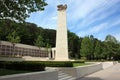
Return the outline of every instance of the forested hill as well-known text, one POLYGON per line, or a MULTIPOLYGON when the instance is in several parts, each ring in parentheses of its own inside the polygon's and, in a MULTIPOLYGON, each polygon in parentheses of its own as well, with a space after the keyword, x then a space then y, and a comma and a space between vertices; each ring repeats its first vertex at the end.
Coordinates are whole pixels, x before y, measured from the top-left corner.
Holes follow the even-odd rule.
POLYGON ((37 39, 38 35, 41 35, 43 38, 45 44, 47 40, 48 42, 49 40, 49 42, 53 48, 55 45, 55 41, 56 33, 55 35, 56 31, 52 29, 43 29, 42 27, 38 27, 36 24, 32 23, 26 23, 28 22, 24 23, 17 23, 10 20, 4 20, 3 22, 3 19, 0 23, 0 36, 1 40, 8 41, 9 41, 7 38, 8 35, 14 31, 16 31, 17 34, 20 38, 20 43, 31 45, 34 45, 35 40, 37 39))

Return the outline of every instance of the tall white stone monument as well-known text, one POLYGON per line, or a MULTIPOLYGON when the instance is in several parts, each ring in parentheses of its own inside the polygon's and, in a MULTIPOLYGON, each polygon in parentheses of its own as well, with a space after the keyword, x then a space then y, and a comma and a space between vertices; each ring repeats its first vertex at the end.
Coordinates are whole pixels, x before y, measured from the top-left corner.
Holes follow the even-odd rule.
POLYGON ((58 18, 57 29, 56 44, 56 49, 55 60, 60 61, 65 61, 69 60, 68 57, 68 45, 67 32, 66 17, 66 13, 67 5, 59 5, 57 6, 58 10, 58 18))

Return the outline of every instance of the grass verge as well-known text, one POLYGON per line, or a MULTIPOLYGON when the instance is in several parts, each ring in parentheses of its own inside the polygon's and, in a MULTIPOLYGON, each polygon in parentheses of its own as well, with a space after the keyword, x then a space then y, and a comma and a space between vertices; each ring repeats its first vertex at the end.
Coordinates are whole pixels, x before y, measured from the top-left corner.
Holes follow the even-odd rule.
POLYGON ((82 63, 73 63, 73 67, 83 66, 88 65, 90 64, 82 63))

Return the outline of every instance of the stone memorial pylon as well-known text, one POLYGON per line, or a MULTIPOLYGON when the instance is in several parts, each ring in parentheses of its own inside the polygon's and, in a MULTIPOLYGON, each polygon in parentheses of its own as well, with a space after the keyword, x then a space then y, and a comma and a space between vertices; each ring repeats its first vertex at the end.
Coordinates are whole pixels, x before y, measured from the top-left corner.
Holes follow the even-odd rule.
POLYGON ((58 61, 68 61, 69 60, 68 55, 68 43, 67 32, 66 17, 66 13, 67 5, 59 5, 57 6, 58 10, 58 21, 57 25, 56 40, 56 49, 55 60, 58 61))

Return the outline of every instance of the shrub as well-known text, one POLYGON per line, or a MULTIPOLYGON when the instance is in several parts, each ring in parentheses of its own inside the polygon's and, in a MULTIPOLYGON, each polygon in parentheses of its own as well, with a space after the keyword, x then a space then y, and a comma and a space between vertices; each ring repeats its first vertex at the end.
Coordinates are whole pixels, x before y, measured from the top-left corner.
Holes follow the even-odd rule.
POLYGON ((43 63, 29 62, 25 61, 21 62, 18 62, 14 61, 16 62, 6 61, 2 61, 4 62, 0 62, 0 68, 6 69, 19 70, 32 71, 44 71, 45 69, 45 65, 43 63))
POLYGON ((0 69, 3 68, 4 64, 4 61, 0 61, 0 69))
POLYGON ((83 60, 76 60, 71 62, 75 63, 85 63, 85 61, 83 60))
POLYGON ((0 68, 9 69, 18 70, 33 71, 41 71, 45 70, 45 66, 50 67, 73 67, 73 63, 85 63, 85 61, 83 60, 79 60, 75 61, 24 61, 20 62, 14 61, 15 62, 7 61, 0 61, 0 68))
POLYGON ((68 61, 43 61, 39 63, 44 63, 46 65, 44 66, 51 67, 73 67, 73 66, 72 62, 68 61))

